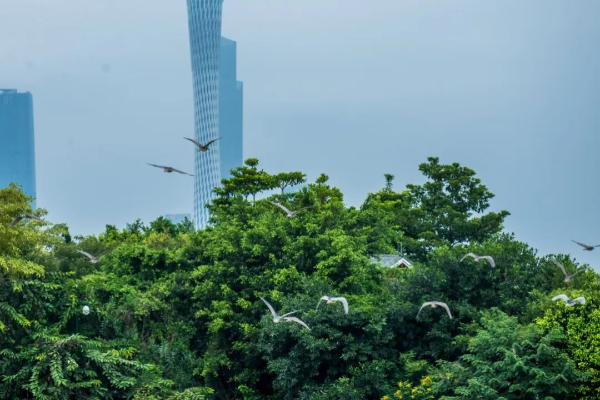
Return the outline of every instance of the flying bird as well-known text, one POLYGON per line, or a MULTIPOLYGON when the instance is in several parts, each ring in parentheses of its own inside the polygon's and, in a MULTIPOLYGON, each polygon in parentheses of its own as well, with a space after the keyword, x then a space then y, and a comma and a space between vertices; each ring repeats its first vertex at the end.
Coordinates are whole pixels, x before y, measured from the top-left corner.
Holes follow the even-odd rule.
POLYGON ((567 307, 568 306, 572 306, 578 303, 582 304, 582 305, 586 303, 586 301, 584 297, 579 297, 572 300, 570 300, 568 296, 565 294, 560 294, 555 296, 552 298, 552 302, 560 299, 564 301, 567 307))
POLYGON ((209 146, 213 143, 220 139, 221 139, 221 137, 212 140, 206 143, 206 145, 204 145, 201 143, 195 140, 190 138, 184 137, 184 139, 188 140, 195 144, 198 148, 198 151, 205 152, 209 150, 209 146))
POLYGON ((147 164, 150 165, 154 167, 161 168, 167 173, 177 172, 177 173, 193 176, 193 175, 180 170, 176 169, 172 167, 166 166, 157 165, 149 163, 147 164))
POLYGON ((451 320, 453 318, 449 308, 447 304, 443 302, 435 301, 424 302, 420 309, 417 315, 417 319, 422 309, 427 306, 431 306, 433 308, 437 308, 435 307, 440 306, 444 308, 447 312, 451 320))
POLYGON ((302 208, 298 210, 294 211, 289 210, 289 209, 281 204, 274 202, 270 201, 270 203, 280 208, 284 211, 286 212, 288 218, 294 218, 297 214, 299 212, 306 209, 312 208, 315 206, 310 206, 302 208))
POLYGON ((107 250, 101 253, 97 256, 93 256, 93 255, 87 252, 81 250, 77 250, 77 252, 86 256, 90 261, 90 262, 94 264, 99 262, 100 261, 100 257, 109 252, 111 250, 107 250))
POLYGON ((560 268, 564 275, 565 276, 564 281, 567 282, 571 282, 572 278, 574 277, 581 272, 583 272, 585 269, 580 270, 571 275, 567 274, 565 267, 554 258, 549 259, 556 265, 560 268))
POLYGON ((326 304, 331 304, 335 302, 341 302, 343 305, 346 314, 348 314, 349 309, 347 299, 344 297, 331 297, 325 295, 325 296, 321 297, 317 305, 316 310, 319 306, 322 301, 326 301, 328 303, 326 304))
POLYGON ((11 222, 9 226, 12 227, 16 226, 21 220, 26 219, 34 219, 40 221, 42 220, 38 217, 32 214, 26 213, 27 214, 22 214, 18 216, 11 222))
POLYGON ((273 316, 273 322, 275 323, 279 323, 280 321, 289 322, 294 322, 299 324, 305 327, 310 330, 310 329, 304 322, 299 319, 295 317, 288 317, 288 315, 290 315, 296 312, 297 311, 293 311, 280 316, 276 313, 274 309, 264 298, 260 297, 260 298, 266 305, 269 309, 271 313, 273 316))
POLYGON ((473 258, 475 262, 477 262, 482 259, 486 260, 490 265, 493 269, 495 267, 495 263, 494 259, 490 256, 479 256, 473 253, 469 253, 463 257, 460 261, 462 262, 465 258, 470 257, 472 257, 473 258))
POLYGON ((572 240, 575 243, 582 247, 584 251, 593 251, 595 247, 600 247, 600 245, 591 246, 583 243, 572 240))

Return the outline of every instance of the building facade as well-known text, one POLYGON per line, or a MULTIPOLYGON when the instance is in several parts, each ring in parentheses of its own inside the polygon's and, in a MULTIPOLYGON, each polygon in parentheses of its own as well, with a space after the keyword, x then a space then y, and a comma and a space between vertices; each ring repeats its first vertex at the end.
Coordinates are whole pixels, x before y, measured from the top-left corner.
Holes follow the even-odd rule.
POLYGON ((175 224, 178 224, 183 222, 187 219, 191 220, 192 217, 191 214, 165 214, 164 217, 170 221, 175 224))
MULTIPOLYGON (((19 184, 27 195, 36 198, 35 151, 33 113, 33 102, 31 93, 19 93, 13 89, 0 89, 0 188, 6 187, 9 183, 14 182, 19 184)), ((32 205, 36 207, 35 200, 32 205)))
POLYGON ((219 117, 220 145, 221 178, 229 178, 231 169, 241 166, 243 163, 243 83, 237 80, 237 42, 221 37, 220 60, 219 93, 219 117))
MULTIPOLYGON (((187 0, 191 59, 193 82, 194 106, 194 121, 195 137, 199 142, 204 143, 219 137, 219 68, 221 33, 222 4, 224 0, 187 0)), ((220 141, 216 141, 207 152, 195 152, 194 201, 194 222, 197 228, 202 229, 208 224, 209 213, 205 205, 210 202, 213 197, 213 188, 220 184, 220 141)))

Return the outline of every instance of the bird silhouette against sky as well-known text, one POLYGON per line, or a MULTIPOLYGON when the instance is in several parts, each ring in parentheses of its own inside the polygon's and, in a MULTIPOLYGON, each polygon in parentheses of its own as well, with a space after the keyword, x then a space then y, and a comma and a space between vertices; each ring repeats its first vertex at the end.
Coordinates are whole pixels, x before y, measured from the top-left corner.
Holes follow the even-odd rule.
POLYGON ((212 140, 206 143, 206 145, 203 144, 196 140, 190 138, 184 137, 184 139, 188 140, 195 144, 197 146, 198 150, 198 151, 205 152, 209 150, 209 146, 213 143, 220 139, 221 139, 221 137, 212 140))
POLYGON ((593 251, 595 247, 600 247, 600 245, 596 245, 592 246, 573 240, 572 241, 582 247, 584 251, 593 251))
POLYGON ((166 166, 157 165, 149 163, 147 164, 157 168, 161 168, 167 173, 177 172, 177 173, 193 176, 193 175, 180 170, 176 169, 172 167, 166 166))

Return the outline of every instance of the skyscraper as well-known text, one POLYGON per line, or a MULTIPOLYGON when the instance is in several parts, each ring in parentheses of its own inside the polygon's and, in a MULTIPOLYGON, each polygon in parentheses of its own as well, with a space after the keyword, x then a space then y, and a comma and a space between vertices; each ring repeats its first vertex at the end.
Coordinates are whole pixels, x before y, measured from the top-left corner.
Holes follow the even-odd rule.
MULTIPOLYGON (((203 144, 219 136, 219 69, 222 5, 223 0, 187 0, 191 58, 193 81, 195 125, 195 138, 203 144)), ((220 141, 216 141, 207 152, 195 152, 194 203, 194 222, 197 228, 203 228, 207 225, 209 216, 205 204, 210 202, 213 196, 213 188, 220 184, 220 141)))
POLYGON ((237 50, 236 42, 225 38, 221 38, 220 63, 219 104, 219 134, 223 139, 220 140, 221 179, 230 177, 230 170, 243 164, 243 83, 237 80, 237 50))
MULTIPOLYGON (((33 118, 33 102, 31 93, 19 93, 14 89, 0 89, 0 188, 5 187, 12 182, 20 184, 26 194, 35 198, 36 194, 35 161, 34 131, 33 118)), ((35 200, 32 205, 35 209, 35 200)))
POLYGON ((187 219, 191 220, 191 215, 189 214, 165 214, 164 217, 165 218, 169 220, 174 224, 178 224, 185 221, 187 219))

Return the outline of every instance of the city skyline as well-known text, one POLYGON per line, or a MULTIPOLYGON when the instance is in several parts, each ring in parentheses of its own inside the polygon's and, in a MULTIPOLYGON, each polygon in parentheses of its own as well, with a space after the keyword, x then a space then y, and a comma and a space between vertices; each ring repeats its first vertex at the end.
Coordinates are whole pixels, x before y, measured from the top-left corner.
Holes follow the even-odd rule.
POLYGON ((0 89, 0 188, 6 187, 12 182, 19 184, 27 195, 34 198, 31 206, 36 207, 36 180, 35 157, 35 140, 33 106, 33 99, 30 92, 19 92, 15 89, 0 89))
MULTIPOLYGON (((195 139, 205 145, 219 137, 219 63, 221 48, 221 29, 222 7, 223 0, 187 0, 188 8, 189 34, 194 100, 194 123, 195 139)), ((209 150, 204 152, 195 151, 194 202, 194 208, 193 213, 195 226, 199 229, 206 227, 209 221, 209 214, 206 204, 210 202, 213 197, 213 189, 220 184, 221 178, 220 147, 221 143, 218 139, 211 145, 209 150)))
POLYGON ((220 149, 221 178, 229 178, 231 169, 243 165, 243 83, 237 79, 237 43, 233 40, 222 37, 220 48, 219 99, 219 136, 223 138, 219 143, 220 149))
MULTIPOLYGON (((600 4, 587 0, 567 5, 560 1, 453 2, 381 1, 365 7, 363 1, 291 2, 256 0, 251 3, 231 0, 224 3, 223 36, 236 38, 241 76, 246 89, 244 109, 244 156, 259 158, 261 167, 270 172, 302 170, 312 182, 322 171, 346 194, 345 202, 358 207, 368 193, 383 187, 383 172, 396 175, 395 188, 424 181, 417 166, 429 156, 440 156, 442 163, 458 162, 473 169, 495 195, 491 208, 511 210, 505 229, 544 252, 570 252, 580 261, 594 262, 598 252, 583 253, 569 240, 594 241, 600 221, 593 203, 600 193, 594 174, 600 167, 594 152, 600 145, 596 70, 600 65, 595 49, 600 33, 595 17, 600 10, 600 4)), ((122 227, 140 217, 147 222, 168 211, 193 210, 193 180, 148 170, 147 161, 193 171, 192 148, 180 137, 193 135, 193 107, 186 5, 152 0, 81 2, 58 0, 50 7, 39 7, 31 2, 7 2, 0 19, 0 87, 18 87, 35 93, 39 207, 48 208, 51 221, 67 223, 75 233, 99 233, 107 223, 122 227)))

